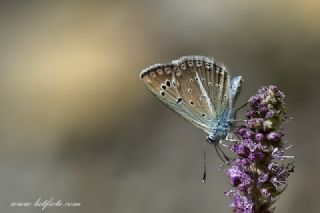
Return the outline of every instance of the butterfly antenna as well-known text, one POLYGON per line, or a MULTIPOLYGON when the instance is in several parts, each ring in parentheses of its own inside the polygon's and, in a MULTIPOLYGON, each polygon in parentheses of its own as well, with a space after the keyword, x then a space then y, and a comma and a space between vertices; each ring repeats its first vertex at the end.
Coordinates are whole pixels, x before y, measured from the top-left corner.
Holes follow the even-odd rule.
POLYGON ((204 142, 203 151, 203 177, 202 182, 205 183, 206 179, 206 165, 207 167, 206 163, 207 165, 206 153, 207 155, 206 146, 207 141, 204 142))

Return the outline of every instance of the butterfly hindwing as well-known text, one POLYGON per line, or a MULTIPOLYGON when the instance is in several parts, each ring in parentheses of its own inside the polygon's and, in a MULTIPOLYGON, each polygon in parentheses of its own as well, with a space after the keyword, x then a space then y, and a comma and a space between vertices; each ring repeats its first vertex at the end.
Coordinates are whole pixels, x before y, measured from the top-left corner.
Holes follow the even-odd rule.
MULTIPOLYGON (((205 97, 206 101, 206 105, 210 108, 210 119, 214 121, 218 119, 224 112, 228 108, 232 108, 232 95, 230 91, 230 77, 229 73, 224 66, 221 65, 214 62, 214 60, 207 57, 201 56, 184 56, 178 60, 173 62, 181 66, 182 63, 187 65, 185 69, 186 73, 192 73, 197 87, 200 91, 201 95, 205 97)), ((197 97, 197 94, 191 94, 197 97)))
POLYGON ((238 97, 239 93, 240 93, 241 87, 243 81, 242 76, 237 76, 233 78, 232 78, 231 83, 232 97, 234 103, 238 97))

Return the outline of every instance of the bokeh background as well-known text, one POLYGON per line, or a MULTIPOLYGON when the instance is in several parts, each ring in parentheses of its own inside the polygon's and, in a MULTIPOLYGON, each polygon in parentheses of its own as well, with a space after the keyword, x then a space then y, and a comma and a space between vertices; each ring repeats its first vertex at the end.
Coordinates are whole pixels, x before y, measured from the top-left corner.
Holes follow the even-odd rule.
POLYGON ((319 96, 320 34, 320 2, 316 0, 296 1, 288 0, 250 1, 176 0, 156 0, 120 1, 17 1, 0 2, 0 190, 0 212, 42 212, 40 208, 10 208, 10 202, 33 202, 40 198, 82 203, 81 207, 70 208, 48 207, 44 212, 108 212, 112 213, 217 212, 230 212, 229 199, 222 194, 230 188, 225 174, 217 171, 220 162, 213 150, 209 151, 208 183, 202 185, 202 144, 206 135, 169 110, 149 93, 138 77, 140 70, 154 63, 167 62, 184 55, 195 54, 212 56, 226 64, 233 75, 243 75, 245 81, 238 105, 243 104, 261 85, 276 84, 287 96, 287 110, 294 120, 287 125, 287 140, 295 146, 289 153, 297 156, 295 173, 290 177, 289 186, 277 203, 277 212, 319 212, 320 168, 318 127, 320 102, 319 96))

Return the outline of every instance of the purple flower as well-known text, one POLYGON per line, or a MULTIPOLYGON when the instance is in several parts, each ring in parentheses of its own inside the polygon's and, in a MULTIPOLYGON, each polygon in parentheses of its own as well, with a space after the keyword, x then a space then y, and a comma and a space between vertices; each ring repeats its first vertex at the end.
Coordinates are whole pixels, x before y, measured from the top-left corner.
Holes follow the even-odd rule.
POLYGON ((257 111, 253 110, 247 110, 246 115, 248 117, 252 118, 258 116, 257 111))
POLYGON ((244 135, 245 138, 249 139, 253 139, 255 135, 255 134, 252 130, 248 129, 247 130, 244 135))
POLYGON ((244 136, 246 133, 247 129, 245 128, 240 128, 239 130, 239 134, 242 136, 244 136))
POLYGON ((254 206, 252 199, 249 198, 241 195, 242 194, 236 193, 234 193, 234 197, 232 202, 230 206, 234 208, 234 212, 241 213, 252 213, 253 211, 253 204, 254 206))
POLYGON ((273 212, 274 208, 272 205, 283 190, 287 183, 289 175, 293 172, 293 164, 289 164, 285 165, 275 160, 283 160, 290 157, 284 155, 285 150, 282 138, 285 135, 279 130, 285 114, 284 94, 274 86, 270 86, 259 89, 257 94, 249 99, 250 109, 246 111, 247 121, 238 131, 239 140, 229 147, 235 153, 236 158, 230 162, 227 172, 231 186, 236 188, 227 194, 232 198, 231 206, 234 212, 241 213, 246 213, 273 212))
POLYGON ((262 183, 266 182, 268 179, 269 175, 267 173, 264 173, 260 174, 260 175, 258 179, 259 182, 262 183))
POLYGON ((273 110, 269 110, 268 112, 267 110, 266 117, 267 118, 271 118, 276 114, 273 110))
POLYGON ((262 195, 263 196, 269 199, 271 197, 271 193, 267 190, 269 189, 264 188, 263 187, 260 191, 262 195))
POLYGON ((279 133, 276 132, 272 132, 267 135, 267 139, 273 142, 276 142, 280 140, 281 136, 279 133))
POLYGON ((248 157, 251 161, 256 161, 260 160, 264 158, 264 154, 263 153, 259 151, 254 151, 256 152, 251 152, 248 157))
POLYGON ((246 147, 251 151, 254 151, 256 149, 256 145, 252 139, 245 139, 239 143, 246 147))
POLYGON ((258 133, 255 135, 255 139, 257 142, 261 142, 264 138, 264 134, 262 133, 258 133))
POLYGON ((232 186, 236 186, 240 184, 241 182, 240 177, 241 179, 242 172, 238 166, 233 166, 228 169, 227 173, 229 177, 230 183, 232 186))
POLYGON ((247 152, 244 145, 242 143, 238 143, 233 146, 233 151, 238 155, 246 155, 247 153, 247 152))
POLYGON ((250 128, 258 128, 256 129, 263 127, 264 119, 260 118, 253 118, 247 121, 247 126, 250 128))

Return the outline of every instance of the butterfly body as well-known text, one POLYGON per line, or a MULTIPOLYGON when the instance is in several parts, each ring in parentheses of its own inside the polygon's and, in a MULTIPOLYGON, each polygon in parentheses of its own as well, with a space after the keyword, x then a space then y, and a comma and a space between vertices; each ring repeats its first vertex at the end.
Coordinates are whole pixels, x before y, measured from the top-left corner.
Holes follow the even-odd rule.
POLYGON ((238 76, 231 79, 230 74, 224 66, 219 64, 212 59, 204 56, 185 56, 166 64, 155 64, 143 70, 140 75, 146 84, 149 90, 159 99, 174 111, 208 134, 208 142, 217 143, 225 138, 230 131, 232 122, 234 118, 234 104, 241 89, 242 77, 238 76))
POLYGON ((209 132, 208 135, 208 142, 214 143, 218 143, 221 140, 225 139, 225 138, 230 131, 231 127, 231 121, 233 120, 233 116, 232 112, 226 112, 226 115, 225 115, 218 120, 214 121, 213 122, 213 126, 209 132))

